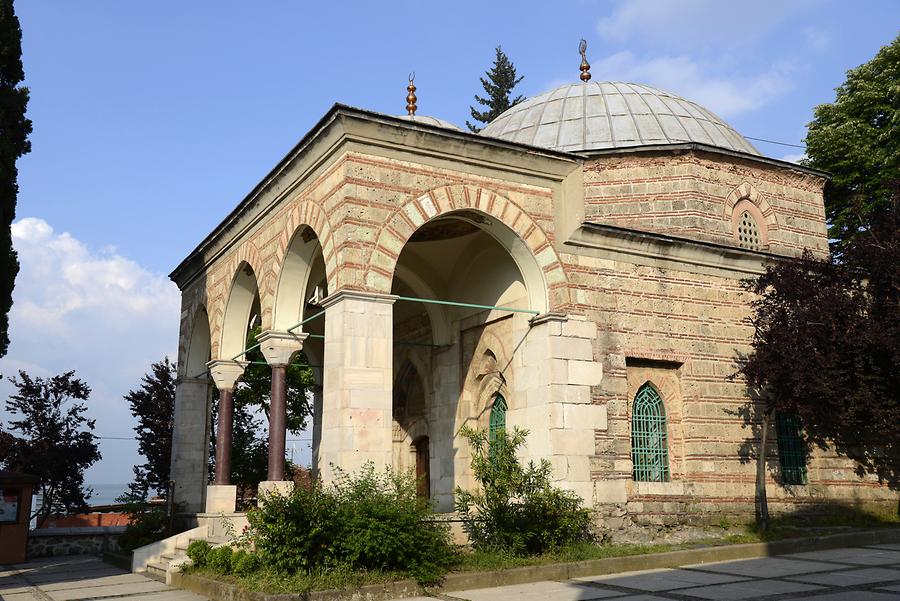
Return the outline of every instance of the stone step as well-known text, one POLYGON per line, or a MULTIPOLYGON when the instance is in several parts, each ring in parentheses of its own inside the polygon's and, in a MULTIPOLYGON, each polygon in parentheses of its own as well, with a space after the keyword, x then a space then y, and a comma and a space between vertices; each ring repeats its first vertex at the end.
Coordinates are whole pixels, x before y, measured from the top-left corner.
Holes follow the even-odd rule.
POLYGON ((147 569, 144 573, 144 575, 154 580, 164 583, 166 583, 166 578, 168 567, 168 562, 166 561, 148 562, 147 569))

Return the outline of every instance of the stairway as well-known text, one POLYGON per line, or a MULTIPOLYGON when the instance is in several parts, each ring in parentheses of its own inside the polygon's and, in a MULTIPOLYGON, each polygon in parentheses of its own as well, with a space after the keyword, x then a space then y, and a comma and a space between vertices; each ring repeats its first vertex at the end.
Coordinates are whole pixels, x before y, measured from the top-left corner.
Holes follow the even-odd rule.
POLYGON ((227 544, 230 540, 226 537, 218 537, 210 538, 198 537, 185 540, 184 539, 177 541, 173 550, 162 553, 159 557, 148 562, 144 574, 152 579, 167 583, 170 579, 168 575, 172 572, 179 571, 184 563, 189 561, 186 553, 188 545, 195 540, 205 540, 213 547, 221 546, 227 544))

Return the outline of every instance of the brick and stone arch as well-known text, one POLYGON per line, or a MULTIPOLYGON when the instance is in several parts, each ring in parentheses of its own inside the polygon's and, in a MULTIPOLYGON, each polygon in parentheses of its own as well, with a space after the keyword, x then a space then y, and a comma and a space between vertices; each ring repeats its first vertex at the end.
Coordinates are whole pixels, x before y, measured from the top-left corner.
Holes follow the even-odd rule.
POLYGON ((744 182, 732 190, 726 198, 724 212, 726 222, 731 224, 731 230, 734 241, 738 246, 755 250, 767 250, 769 246, 770 234, 778 231, 778 224, 775 212, 764 195, 760 194, 756 188, 748 182, 744 182), (749 228, 753 232, 749 234, 743 231, 749 228), (747 216, 752 220, 748 227, 747 216), (753 238, 752 243, 748 238, 753 238))
POLYGON ((667 433, 669 472, 671 482, 683 479, 685 472, 683 460, 685 455, 683 425, 683 401, 679 376, 679 370, 676 366, 659 362, 643 360, 629 360, 627 368, 627 391, 628 399, 627 408, 628 440, 631 441, 631 428, 635 398, 643 386, 649 385, 658 393, 665 409, 667 433))
POLYGON ((266 327, 265 315, 271 315, 272 295, 258 287, 259 277, 268 271, 255 245, 249 242, 244 242, 229 257, 227 261, 213 269, 208 278, 207 289, 207 309, 209 314, 212 345, 211 352, 213 359, 229 358, 244 348, 244 344, 227 358, 222 350, 222 344, 228 303, 239 271, 248 265, 254 275, 254 284, 259 300, 260 315, 264 320, 262 326, 266 327))
POLYGON ((247 334, 252 312, 255 307, 261 307, 261 302, 257 280, 256 272, 248 262, 243 261, 238 264, 233 277, 224 312, 222 322, 221 342, 219 348, 218 358, 223 360, 244 359, 238 356, 246 349, 247 334))
POLYGON ((190 378, 206 378, 206 366, 211 356, 211 342, 209 320, 205 307, 195 308, 188 327, 189 337, 187 338, 183 363, 179 362, 179 376, 190 378))
POLYGON ((543 229, 516 203, 488 189, 460 184, 455 184, 435 189, 403 202, 386 221, 377 236, 375 245, 369 256, 366 283, 371 290, 378 292, 390 292, 396 264, 402 250, 417 229, 427 222, 450 215, 470 221, 494 237, 509 253, 524 278, 530 307, 541 312, 569 305, 567 278, 560 259, 543 229))
POLYGON ((271 291, 272 303, 271 319, 264 318, 264 325, 276 330, 283 331, 309 316, 304 314, 305 301, 309 298, 308 294, 324 279, 327 284, 322 292, 326 295, 336 288, 336 280, 332 228, 323 209, 312 202, 303 202, 291 208, 275 248, 274 257, 266 275, 264 284, 261 278, 261 285, 271 291))

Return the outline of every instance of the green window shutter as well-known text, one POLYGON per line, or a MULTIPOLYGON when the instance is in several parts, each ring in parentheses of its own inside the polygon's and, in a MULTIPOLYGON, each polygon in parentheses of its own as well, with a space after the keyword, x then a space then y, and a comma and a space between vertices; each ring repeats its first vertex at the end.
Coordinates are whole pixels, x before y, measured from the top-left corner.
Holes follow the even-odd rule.
POLYGON ((801 424, 799 418, 793 414, 779 411, 776 415, 776 423, 777 445, 780 466, 783 484, 789 484, 802 485, 808 482, 807 468, 807 457, 806 446, 801 436, 801 424))
POLYGON ((633 476, 634 481, 663 482, 670 479, 668 456, 667 421, 663 402, 657 391, 648 382, 639 389, 634 401, 632 417, 632 442, 633 476))
POLYGON ((489 420, 489 442, 492 446, 499 430, 506 430, 506 420, 507 404, 502 395, 497 394, 494 400, 491 410, 489 420))

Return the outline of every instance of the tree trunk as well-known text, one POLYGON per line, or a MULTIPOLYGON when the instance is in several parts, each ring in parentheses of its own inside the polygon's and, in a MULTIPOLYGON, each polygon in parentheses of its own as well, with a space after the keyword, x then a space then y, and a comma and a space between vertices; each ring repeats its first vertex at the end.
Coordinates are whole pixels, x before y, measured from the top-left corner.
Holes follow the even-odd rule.
POLYGON ((758 526, 761 532, 766 532, 769 524, 769 517, 766 488, 766 458, 768 425, 771 415, 770 411, 767 410, 763 412, 763 418, 761 426, 760 445, 757 466, 756 495, 757 506, 756 509, 758 526))

